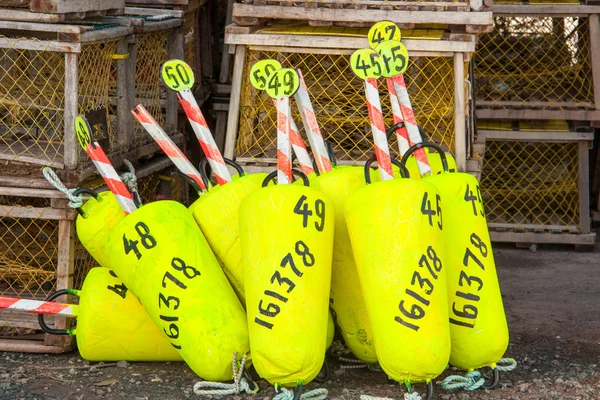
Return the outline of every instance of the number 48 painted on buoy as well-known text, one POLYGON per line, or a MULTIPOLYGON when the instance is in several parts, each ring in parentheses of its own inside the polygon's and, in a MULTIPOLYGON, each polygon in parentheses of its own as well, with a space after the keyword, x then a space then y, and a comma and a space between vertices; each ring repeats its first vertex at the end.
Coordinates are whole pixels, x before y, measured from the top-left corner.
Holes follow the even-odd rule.
MULTIPOLYGON (((308 227, 308 218, 313 215, 313 211, 309 210, 309 206, 306 202, 307 198, 305 195, 302 195, 297 203, 294 208, 294 213, 298 214, 303 216, 303 227, 306 228, 308 227)), ((315 200, 315 212, 320 221, 315 221, 314 225, 318 232, 322 232, 324 228, 325 218, 325 203, 320 199, 315 200)))

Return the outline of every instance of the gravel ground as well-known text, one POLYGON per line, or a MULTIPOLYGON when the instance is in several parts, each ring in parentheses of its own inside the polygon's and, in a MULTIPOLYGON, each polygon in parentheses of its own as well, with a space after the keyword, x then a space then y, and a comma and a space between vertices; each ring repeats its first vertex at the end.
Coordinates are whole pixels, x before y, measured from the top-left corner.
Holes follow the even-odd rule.
MULTIPOLYGON (((434 399, 453 400, 482 399, 539 400, 562 399, 600 400, 600 253, 580 253, 556 247, 519 250, 509 246, 496 246, 495 253, 511 334, 510 346, 506 356, 515 358, 519 364, 515 371, 502 374, 500 386, 495 390, 461 391, 444 391, 436 384, 434 399)), ((0 400, 27 399, 165 399, 201 398, 192 392, 192 386, 198 379, 183 363, 135 363, 91 364, 81 359, 77 354, 47 355, 0 353, 0 400)), ((404 391, 396 385, 390 384, 383 373, 366 370, 341 369, 335 360, 331 360, 331 380, 325 384, 312 383, 307 390, 325 386, 329 391, 329 398, 335 400, 358 399, 361 394, 402 399, 404 391)), ((261 390, 255 399, 266 400, 273 398, 273 390, 263 381, 259 381, 261 390)), ((457 371, 448 370, 436 382, 457 371)), ((254 396, 232 396, 232 400, 240 400, 254 396)), ((422 393, 425 386, 416 384, 416 389, 422 393)))

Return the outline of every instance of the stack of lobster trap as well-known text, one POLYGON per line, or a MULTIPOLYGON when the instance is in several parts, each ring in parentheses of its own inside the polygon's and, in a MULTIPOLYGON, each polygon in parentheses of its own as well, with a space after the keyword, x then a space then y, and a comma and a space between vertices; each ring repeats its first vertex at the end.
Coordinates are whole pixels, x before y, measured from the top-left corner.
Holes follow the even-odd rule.
POLYGON ((589 152, 594 136, 594 127, 600 127, 600 7, 566 2, 525 3, 496 1, 493 6, 494 18, 493 32, 481 35, 474 58, 474 92, 477 121, 476 141, 473 147, 474 157, 482 161, 481 189, 484 196, 492 240, 520 243, 563 243, 594 246, 595 234, 590 232, 590 181, 589 152))
MULTIPOLYGON (((167 93, 160 80, 160 67, 168 58, 184 58, 184 20, 173 10, 160 11, 125 7, 124 0, 108 0, 101 2, 46 0, 33 2, 8 0, 0 2, 0 181, 0 295, 42 300, 53 290, 80 286, 86 272, 97 264, 77 241, 74 226, 76 211, 68 207, 66 197, 43 179, 41 167, 52 167, 67 187, 89 187, 101 190, 102 184, 93 165, 78 143, 74 130, 74 118, 80 114, 85 115, 93 129, 94 140, 100 143, 115 167, 124 172, 123 161, 128 159, 137 167, 138 189, 143 200, 152 201, 167 194, 185 203, 186 190, 174 173, 169 160, 156 155, 158 148, 146 133, 134 123, 131 111, 138 103, 143 104, 178 144, 183 143, 183 135, 177 131, 177 99, 174 93, 167 93)), ((0 350, 59 352, 67 350, 73 343, 66 338, 50 338, 36 333, 39 327, 35 318, 5 312, 0 320, 0 350)), ((64 328, 69 321, 56 318, 55 327, 64 328)))
MULTIPOLYGON (((477 35, 492 29, 492 13, 479 1, 426 1, 303 0, 247 0, 234 2, 232 9, 232 24, 226 27, 225 40, 234 56, 230 104, 224 152, 226 157, 236 157, 238 162, 261 169, 275 164, 276 143, 274 131, 276 111, 267 95, 256 90, 249 84, 249 70, 255 62, 268 58, 276 59, 285 67, 301 68, 323 135, 332 143, 335 156, 341 164, 364 163, 371 155, 370 126, 363 90, 363 82, 354 75, 349 64, 350 55, 357 49, 368 47, 367 32, 372 25, 384 19, 395 23, 402 29, 402 41, 408 49, 410 58, 408 70, 404 74, 417 121, 430 139, 455 154, 460 170, 467 169, 467 146, 472 128, 469 106, 468 64, 475 49, 477 35)), ((392 111, 386 101, 382 101, 387 127, 393 125, 392 111)), ((390 143, 390 148, 397 152, 396 143, 390 143)), ((380 93, 384 93, 385 88, 382 80, 380 93)), ((299 121, 299 115, 292 116, 299 121)))

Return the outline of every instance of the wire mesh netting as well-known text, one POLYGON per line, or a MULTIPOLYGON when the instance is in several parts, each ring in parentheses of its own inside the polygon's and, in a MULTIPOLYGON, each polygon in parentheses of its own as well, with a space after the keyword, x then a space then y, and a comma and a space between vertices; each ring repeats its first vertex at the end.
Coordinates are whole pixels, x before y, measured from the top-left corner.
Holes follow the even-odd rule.
POLYGON ((528 105, 533 107, 546 106, 563 109, 576 107, 581 108, 593 108, 594 103, 588 17, 543 17, 539 16, 513 17, 494 17, 494 28, 491 33, 482 35, 479 40, 475 57, 475 79, 477 107, 503 108, 528 105))
MULTIPOLYGON (((65 54, 46 50, 47 42, 35 39, 7 39, 8 47, 0 47, 0 159, 27 162, 38 165, 61 166, 63 161, 64 117, 64 100, 65 54), (26 50, 32 44, 42 50, 26 50)), ((107 116, 107 122, 111 117, 109 113, 109 92, 115 67, 112 57, 116 50, 117 40, 84 45, 78 57, 78 75, 79 91, 78 96, 79 112, 84 113, 90 110, 103 110, 107 116)), ((115 133, 112 124, 108 124, 110 142, 114 141, 115 133)))
MULTIPOLYGON (((246 54, 242 85, 239 132, 236 147, 236 156, 240 158, 262 159, 267 158, 273 159, 276 155, 276 110, 269 95, 253 88, 249 82, 249 70, 257 61, 270 58, 278 60, 285 67, 301 68, 324 139, 332 141, 337 160, 363 161, 371 157, 373 146, 372 136, 364 92, 364 82, 356 77, 349 65, 349 54, 332 54, 335 50, 327 51, 331 54, 295 53, 249 49, 246 54)), ((427 133, 432 140, 447 149, 454 149, 454 67, 452 57, 413 57, 410 62, 408 70, 404 74, 417 122, 427 133)), ((380 81, 380 94, 387 127, 394 124, 384 79, 380 81)), ((298 126, 302 126, 295 100, 291 99, 292 115, 298 126)), ((390 148, 398 157, 396 139, 394 134, 390 144, 390 148)), ((306 138, 303 128, 300 133, 306 138)))
POLYGON ((579 208, 578 163, 578 142, 557 143, 539 142, 505 141, 495 140, 487 142, 480 186, 485 202, 488 224, 509 224, 527 228, 527 225, 535 225, 541 228, 575 230, 580 221, 579 208))
MULTIPOLYGON (((7 296, 31 299, 43 300, 52 292, 57 290, 56 286, 58 258, 59 221, 54 219, 46 219, 43 214, 50 210, 50 200, 16 197, 0 196, 0 205, 5 216, 0 218, 0 296, 7 296), (30 218, 16 217, 25 208, 34 210, 35 217, 30 218)), ((13 331, 18 328, 37 329, 37 319, 35 315, 19 312, 3 312, 0 321, 0 330, 3 334, 18 333, 13 331)), ((77 279, 81 273, 96 265, 95 261, 77 240, 75 240, 74 267, 74 287, 80 289, 82 281, 77 279)))
MULTIPOLYGON (((137 42, 136 75, 136 104, 142 104, 160 125, 164 127, 165 119, 165 115, 162 103, 166 97, 166 90, 161 80, 160 71, 162 64, 168 60, 167 55, 167 39, 169 31, 161 31, 157 32, 140 35, 137 42)), ((140 124, 135 123, 134 142, 136 146, 151 142, 152 138, 148 135, 140 124)))

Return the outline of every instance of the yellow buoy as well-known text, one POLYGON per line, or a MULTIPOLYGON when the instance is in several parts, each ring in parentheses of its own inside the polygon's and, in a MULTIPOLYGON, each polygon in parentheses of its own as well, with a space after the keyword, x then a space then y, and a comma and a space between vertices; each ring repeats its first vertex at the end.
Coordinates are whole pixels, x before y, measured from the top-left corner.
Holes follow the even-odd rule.
POLYGON ((450 349, 446 288, 446 270, 445 252, 442 234, 442 205, 439 201, 439 193, 434 186, 422 180, 408 179, 396 179, 376 182, 356 190, 346 201, 345 216, 356 264, 373 334, 378 361, 387 375, 399 382, 428 382, 431 389, 431 380, 443 372, 449 359, 450 349))
POLYGON ((86 193, 93 196, 84 203, 76 220, 76 230, 78 237, 82 244, 86 249, 99 264, 104 267, 108 266, 105 254, 105 248, 109 234, 114 227, 125 217, 125 215, 114 195, 109 191, 102 192, 98 194, 92 191, 85 189, 78 189, 79 193, 86 193))
POLYGON ((344 216, 344 204, 349 195, 359 188, 365 186, 363 169, 359 167, 345 167, 339 166, 330 172, 319 175, 311 180, 313 187, 326 195, 332 200, 335 210, 335 229, 331 284, 331 307, 335 313, 337 323, 347 346, 358 359, 368 363, 376 363, 377 359, 373 337, 354 259, 344 216))
MULTIPOLYGON (((111 269, 97 267, 90 270, 85 279, 81 291, 75 291, 79 299, 76 331, 57 331, 51 329, 48 333, 76 335, 77 346, 82 358, 89 361, 102 361, 106 362, 123 360, 130 361, 182 361, 181 357, 150 318, 135 296, 128 289, 111 269)), ((66 291, 59 291, 49 297, 51 301, 66 291)), ((43 328, 48 329, 41 315, 40 324, 43 328)))
MULTIPOLYGON (((293 185, 267 186, 269 176, 263 184, 263 188, 248 195, 241 204, 239 213, 247 312, 253 364, 261 377, 276 385, 295 386, 299 383, 306 384, 316 377, 323 364, 326 348, 334 222, 334 211, 332 202, 321 193, 308 187, 293 185)), ((309 180, 304 176, 306 185, 309 180)))
POLYGON ((106 250, 109 265, 130 289, 135 293, 150 316, 192 370, 205 380, 224 381, 233 379, 231 362, 234 352, 245 354, 249 351, 248 334, 245 313, 213 253, 189 211, 182 205, 173 201, 158 201, 146 205, 130 214, 117 225, 110 234, 106 250))
MULTIPOLYGON (((439 175, 428 176, 422 179, 436 187, 441 195, 444 213, 443 235, 446 246, 446 271, 448 278, 448 309, 452 344, 450 358, 450 364, 467 371, 485 366, 495 367, 508 348, 509 334, 487 225, 481 196, 477 179, 468 173, 450 173, 446 172, 439 175)), ((417 148, 434 148, 441 156, 435 158, 439 163, 446 164, 443 151, 436 145, 429 143, 422 143, 410 148, 404 156, 403 163, 417 148)))
MULTIPOLYGON (((241 247, 240 249, 238 214, 240 204, 247 195, 260 188, 266 174, 261 173, 246 175, 238 164, 234 164, 238 167, 239 175, 234 176, 233 180, 222 186, 216 186, 209 189, 208 193, 202 196, 190 206, 190 210, 215 254, 221 263, 228 278, 243 303, 244 301, 243 274, 241 247)), ((229 164, 233 161, 225 159, 229 164)))

